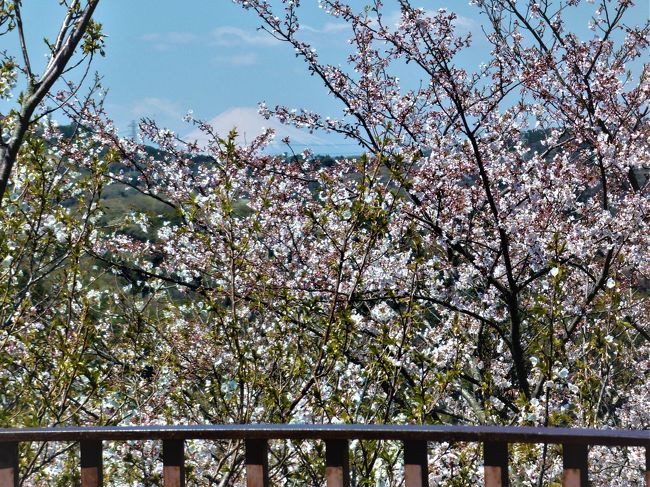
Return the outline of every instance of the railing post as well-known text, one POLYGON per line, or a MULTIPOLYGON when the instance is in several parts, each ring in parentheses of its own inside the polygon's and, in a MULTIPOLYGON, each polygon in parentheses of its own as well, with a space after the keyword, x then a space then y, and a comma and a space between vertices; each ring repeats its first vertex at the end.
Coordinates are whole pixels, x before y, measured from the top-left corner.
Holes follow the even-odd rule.
POLYGON ((163 440, 163 471, 164 487, 185 487, 184 451, 184 444, 183 440, 163 440))
POLYGON ((588 445, 563 444, 563 487, 588 487, 588 445))
POLYGON ((349 487, 350 483, 349 464, 349 445, 347 440, 330 440, 326 442, 326 473, 327 487, 349 487))
POLYGON ((485 487, 507 487, 509 484, 508 469, 508 444, 503 442, 484 442, 484 479, 485 487))
POLYGON ((245 445, 246 477, 246 483, 247 487, 269 487, 268 468, 268 442, 265 440, 246 440, 245 445))
POLYGON ((404 441, 404 465, 405 487, 428 487, 428 462, 427 441, 404 441))
POLYGON ((103 487, 103 472, 102 449, 102 441, 80 441, 81 457, 81 487, 103 487))
POLYGON ((650 446, 646 446, 645 449, 645 483, 646 487, 650 487, 650 446))
POLYGON ((0 442, 0 487, 18 487, 19 483, 18 478, 18 442, 0 442))

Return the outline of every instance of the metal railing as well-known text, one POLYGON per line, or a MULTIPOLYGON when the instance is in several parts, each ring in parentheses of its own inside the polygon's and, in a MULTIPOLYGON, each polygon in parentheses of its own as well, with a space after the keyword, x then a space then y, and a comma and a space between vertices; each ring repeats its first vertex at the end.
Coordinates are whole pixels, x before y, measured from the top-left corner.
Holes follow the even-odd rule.
POLYGON ((0 487, 14 487, 18 485, 18 446, 20 442, 79 442, 81 447, 81 487, 99 487, 103 484, 102 461, 102 441, 158 440, 163 442, 163 478, 165 487, 180 487, 185 485, 184 440, 245 440, 246 487, 265 487, 269 485, 268 464, 268 440, 323 440, 326 445, 326 487, 344 487, 350 485, 348 441, 353 440, 390 440, 403 442, 405 487, 424 487, 428 485, 428 465, 427 442, 477 442, 483 444, 485 487, 508 486, 508 445, 513 443, 544 444, 561 444, 563 452, 563 486, 568 487, 583 487, 588 485, 588 450, 590 446, 611 446, 644 447, 646 458, 645 482, 650 487, 650 430, 599 430, 593 429, 481 426, 405 425, 344 425, 260 424, 238 425, 115 426, 0 429, 0 487))

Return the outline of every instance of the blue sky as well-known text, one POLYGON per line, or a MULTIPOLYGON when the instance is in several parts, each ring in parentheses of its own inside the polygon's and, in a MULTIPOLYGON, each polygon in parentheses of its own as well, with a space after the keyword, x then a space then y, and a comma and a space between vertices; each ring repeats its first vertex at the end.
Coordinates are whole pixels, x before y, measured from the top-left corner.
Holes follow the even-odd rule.
MULTIPOLYGON (((109 90, 106 106, 109 114, 126 135, 131 121, 150 116, 182 135, 191 135, 191 128, 180 119, 190 108, 196 117, 214 121, 216 126, 224 130, 235 124, 249 140, 262 124, 277 127, 274 123, 260 122, 256 115, 257 102, 265 101, 270 107, 279 104, 310 109, 335 117, 340 116, 340 109, 315 77, 308 76, 303 63, 294 56, 292 48, 271 38, 267 33, 257 30, 259 23, 256 17, 228 0, 187 0, 181 3, 170 0, 102 0, 94 17, 103 24, 106 35, 106 57, 97 59, 93 66, 104 78, 104 84, 109 90)), ((323 60, 344 65, 349 46, 346 41, 350 34, 343 25, 317 8, 317 0, 303 0, 305 38, 315 44, 323 60)), ((26 18, 30 49, 39 50, 44 35, 54 37, 63 12, 56 0, 30 0, 22 7, 26 18)), ((458 28, 475 32, 475 45, 461 61, 468 66, 476 65, 484 59, 487 47, 480 31, 481 19, 466 0, 420 0, 419 4, 430 11, 445 7, 459 14, 458 28)), ((357 153, 357 149, 349 143, 325 134, 312 135, 278 127, 279 135, 290 134, 300 150, 305 143, 314 146, 316 152, 357 153)), ((642 18, 648 18, 648 1, 642 0, 636 8, 642 18)), ((397 7, 386 1, 388 15, 397 15, 397 7)), ((587 15, 574 21, 586 26, 587 15)))

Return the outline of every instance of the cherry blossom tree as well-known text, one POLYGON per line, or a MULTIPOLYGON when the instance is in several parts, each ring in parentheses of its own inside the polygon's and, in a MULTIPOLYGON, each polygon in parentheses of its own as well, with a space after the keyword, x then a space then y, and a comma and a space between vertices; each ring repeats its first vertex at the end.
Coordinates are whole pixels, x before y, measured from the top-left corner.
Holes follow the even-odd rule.
MULTIPOLYGON (((27 135, 17 160, 18 165, 12 180, 12 189, 1 211, 0 242, 0 401, 0 422, 3 427, 71 424, 110 420, 110 415, 101 412, 101 395, 110 399, 117 378, 107 361, 99 360, 95 350, 111 349, 110 338, 104 341, 101 320, 96 320, 102 308, 107 309, 101 273, 91 276, 83 271, 89 260, 84 249, 96 233, 95 226, 98 220, 98 202, 104 185, 98 152, 86 135, 77 134, 65 139, 53 126, 40 124, 39 132, 27 135)), ((23 451, 24 477, 45 480, 50 472, 41 466, 69 453, 69 447, 39 444, 23 451)))
MULTIPOLYGON (((100 24, 91 19, 100 0, 88 0, 85 4, 78 0, 58 2, 64 7, 65 14, 56 38, 52 41, 44 39, 50 52, 47 64, 40 75, 36 70, 38 66, 32 63, 33 54, 27 45, 24 26, 25 20, 22 11, 22 0, 7 1, 3 0, 0 4, 0 37, 16 36, 20 54, 13 54, 5 49, 0 54, 0 99, 11 99, 16 84, 24 82, 24 89, 18 98, 17 108, 4 115, 0 120, 0 205, 1 205, 19 152, 32 126, 40 120, 69 102, 71 97, 75 95, 78 87, 66 98, 62 90, 58 95, 52 91, 57 81, 64 80, 68 72, 87 61, 91 60, 95 53, 103 53, 103 36, 100 24), (53 101, 54 106, 44 106, 50 97, 53 101), (80 55, 80 59, 74 59, 79 47, 80 55)), ((81 81, 89 74, 87 67, 81 81)), ((74 87, 70 80, 65 80, 69 87, 74 87)))
MULTIPOLYGON (((649 66, 644 64, 650 25, 632 26, 629 0, 590 2, 483 0, 472 2, 482 16, 491 54, 474 72, 460 66, 459 56, 472 46, 472 35, 456 33, 456 15, 443 10, 431 13, 400 0, 400 21, 394 26, 380 0, 357 12, 352 2, 321 0, 325 13, 349 25, 353 49, 346 68, 321 63, 315 48, 301 39, 300 1, 236 1, 260 17, 263 29, 290 45, 343 108, 340 120, 286 107, 262 108, 263 113, 299 127, 339 132, 359 142, 365 154, 323 166, 308 151, 292 158, 271 157, 263 151, 273 134, 268 131, 246 146, 237 146, 235 133, 219 134, 208 124, 188 117, 210 140, 204 148, 146 120, 141 125, 142 137, 157 149, 119 137, 100 107, 89 104, 78 112, 106 164, 105 183, 132 191, 156 204, 156 211, 134 211, 119 222, 101 222, 83 247, 88 256, 119 276, 118 305, 97 319, 109 330, 128 331, 128 339, 101 349, 102 364, 120 364, 123 387, 111 392, 121 422, 274 422, 443 423, 649 428, 647 398, 650 393, 649 248, 647 170, 650 166, 649 66), (591 38, 581 37, 569 24, 573 11, 591 9, 591 38), (409 69, 421 82, 414 88, 403 85, 397 74, 409 69), (127 232, 124 225, 139 226, 141 233, 127 232)), ((204 485, 232 485, 241 480, 243 462, 241 444, 219 443, 190 447, 192 481, 204 485)), ((352 470, 356 485, 399 485, 400 447, 391 443, 361 442, 352 446, 352 470)), ((322 444, 273 444, 270 474, 284 484, 318 483, 322 472, 322 444)), ((430 445, 431 479, 439 485, 478 484, 480 453, 475 445, 430 445)), ((512 476, 520 485, 546 485, 556 480, 562 469, 554 447, 513 447, 512 476)), ((640 451, 593 450, 595 482, 627 486, 642 474, 640 451)), ((113 473, 116 483, 156 482, 150 447, 135 447, 131 459, 140 469, 113 473)))
MULTIPOLYGON (((106 175, 111 167, 99 140, 80 123, 60 129, 54 122, 42 119, 32 125, 25 137, 0 216, 0 423, 2 427, 114 424, 126 422, 154 396, 148 367, 142 357, 150 357, 151 331, 142 326, 141 316, 150 312, 147 299, 135 300, 129 286, 130 281, 120 272, 104 265, 89 252, 100 231, 112 223, 107 219, 104 189, 110 181, 106 175)), ((78 454, 73 445, 36 443, 21 445, 21 485, 69 485, 79 482, 78 454)), ((65 107, 73 114, 83 112, 97 101, 91 95, 65 107)), ((161 369, 169 358, 162 356, 156 363, 156 370, 161 369)), ((97 93, 100 87, 93 85, 89 93, 97 93)))
MULTIPOLYGON (((323 168, 308 157, 287 162, 255 152, 265 137, 242 149, 197 122, 212 138, 206 164, 192 162, 198 148, 149 123, 142 128, 167 154, 160 162, 118 142, 122 157, 142 171, 137 190, 164 200, 180 217, 158 230, 158 242, 130 243, 132 266, 143 269, 156 256, 155 278, 182 286, 194 297, 180 328, 189 338, 175 340, 179 380, 212 384, 178 403, 188 412, 214 421, 225 398, 238 402, 227 420, 483 423, 647 427, 649 418, 644 403, 650 382, 635 364, 648 364, 648 191, 643 169, 649 167, 648 68, 640 59, 648 47, 648 23, 636 28, 625 19, 632 2, 544 2, 476 1, 475 6, 483 15, 492 57, 473 73, 456 63, 461 50, 471 48, 471 35, 455 33, 455 14, 443 10, 431 14, 402 0, 399 26, 386 23, 382 1, 358 12, 349 3, 323 0, 326 12, 350 25, 354 50, 348 61, 350 70, 321 63, 315 49, 301 39, 299 2, 241 1, 241 6, 256 13, 269 33, 290 45, 344 109, 340 121, 279 106, 263 113, 300 127, 339 132, 359 142, 367 154, 323 168), (593 8, 591 39, 582 39, 567 23, 573 9, 593 8), (402 88, 395 72, 406 64, 419 72, 423 81, 417 89, 402 88), (195 340, 213 336, 213 346, 196 350, 195 340)), ((522 482, 543 482, 558 473, 556 456, 544 451, 516 450, 522 482)), ((361 445, 354 451, 359 482, 371 482, 373 471, 389 472, 397 457, 391 448, 361 445)), ((472 480, 476 474, 468 465, 477 452, 450 458, 444 445, 435 449, 434 475, 443 480, 454 463, 472 480)), ((106 250, 118 257, 120 245, 107 243, 106 250)), ((622 466, 634 460, 632 453, 617 457, 622 466)))
POLYGON ((494 0, 473 2, 488 21, 487 40, 493 45, 492 58, 473 74, 455 64, 458 53, 471 45, 471 35, 454 34, 455 15, 442 10, 432 16, 402 0, 400 25, 396 28, 383 22, 383 3, 378 1, 358 14, 345 2, 325 1, 320 3, 330 14, 351 24, 356 52, 350 56, 351 72, 320 63, 316 51, 300 40, 299 2, 284 2, 284 15, 278 18, 269 2, 240 2, 244 8, 255 11, 263 21, 262 28, 290 44, 341 103, 348 118, 338 122, 304 112, 296 113, 281 107, 266 112, 295 125, 334 130, 354 138, 374 154, 403 186, 399 186, 405 211, 417 225, 434 257, 422 280, 429 288, 423 297, 455 314, 460 314, 501 341, 511 366, 503 378, 524 398, 538 397, 553 373, 548 365, 540 378, 531 377, 531 334, 547 328, 549 347, 557 339, 555 354, 568 347, 577 334, 602 328, 601 300, 616 297, 618 316, 632 332, 647 341, 642 282, 647 275, 647 253, 643 251, 647 213, 647 189, 640 168, 648 168, 648 65, 634 78, 632 67, 648 48, 648 24, 634 28, 623 21, 633 2, 599 2, 589 24, 595 35, 586 41, 568 29, 567 16, 583 2, 514 2, 494 0), (418 68, 427 82, 420 89, 405 92, 388 69, 402 60, 418 68), (553 300, 545 302, 543 317, 536 312, 539 298, 551 299, 553 284, 560 286, 553 300), (448 285, 430 288, 438 272, 448 285), (537 132, 537 148, 526 141, 537 132))

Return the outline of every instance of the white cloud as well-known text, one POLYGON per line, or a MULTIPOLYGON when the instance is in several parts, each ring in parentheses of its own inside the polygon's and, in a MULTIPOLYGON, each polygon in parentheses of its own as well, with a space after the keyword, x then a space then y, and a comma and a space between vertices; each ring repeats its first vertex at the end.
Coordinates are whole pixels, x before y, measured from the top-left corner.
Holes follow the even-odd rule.
POLYGON ((182 112, 176 103, 164 98, 148 97, 136 103, 132 106, 130 111, 132 116, 137 119, 143 118, 150 118, 160 120, 161 118, 179 120, 182 118, 182 112))
POLYGON ((199 36, 190 32, 166 32, 164 33, 150 33, 140 36, 140 40, 149 43, 155 49, 162 51, 166 51, 178 46, 197 42, 199 40, 199 36))
POLYGON ((225 47, 248 46, 270 46, 279 45, 279 41, 266 32, 254 30, 250 31, 233 26, 222 26, 214 29, 208 33, 198 34, 190 32, 155 32, 142 35, 139 39, 149 44, 157 50, 166 51, 174 47, 205 42, 213 46, 225 47))
POLYGON ((231 55, 227 56, 218 56, 213 59, 215 63, 219 65, 236 66, 242 67, 254 65, 258 63, 258 55, 253 52, 244 53, 231 55))
POLYGON ((401 10, 395 10, 383 16, 382 22, 385 26, 389 26, 394 28, 398 26, 401 22, 401 10))
MULTIPOLYGON (((287 135, 292 142, 299 145, 317 145, 325 143, 323 139, 304 130, 285 125, 274 119, 267 120, 259 114, 256 107, 236 107, 225 111, 213 118, 210 123, 220 136, 226 136, 232 128, 236 128, 238 135, 238 143, 250 142, 266 128, 271 128, 275 130, 275 139, 271 146, 279 149, 283 144, 280 140, 287 135)), ((188 140, 197 140, 201 145, 205 144, 208 140, 205 134, 197 129, 184 136, 188 140)))
POLYGON ((321 29, 321 32, 326 33, 335 33, 350 30, 349 24, 340 22, 326 22, 321 29))
MULTIPOLYGON (((455 24, 457 34, 464 34, 469 32, 473 32, 480 28, 480 25, 473 19, 462 15, 456 14, 457 16, 453 23, 455 24)), ((383 15, 382 23, 386 26, 398 27, 401 22, 401 10, 395 10, 383 15)), ((439 13, 434 10, 425 10, 424 13, 427 17, 434 17, 439 13)))
POLYGON ((351 30, 350 26, 344 22, 327 22, 320 27, 315 27, 308 25, 302 25, 301 29, 305 31, 310 32, 321 34, 332 34, 346 31, 351 30))
POLYGON ((458 15, 454 22, 456 29, 458 33, 474 33, 478 31, 480 32, 480 25, 473 19, 460 15, 458 15))
POLYGON ((167 41, 171 43, 178 44, 185 44, 194 42, 198 40, 198 36, 196 34, 188 32, 169 32, 166 36, 167 41))
POLYGON ((279 44, 281 42, 264 31, 258 31, 252 32, 232 26, 223 26, 215 29, 211 32, 211 36, 213 44, 219 46, 226 46, 228 47, 246 45, 251 46, 271 46, 279 44))
POLYGON ((160 41, 161 37, 162 37, 160 33, 150 33, 140 36, 140 40, 142 40, 146 42, 155 42, 160 41))

